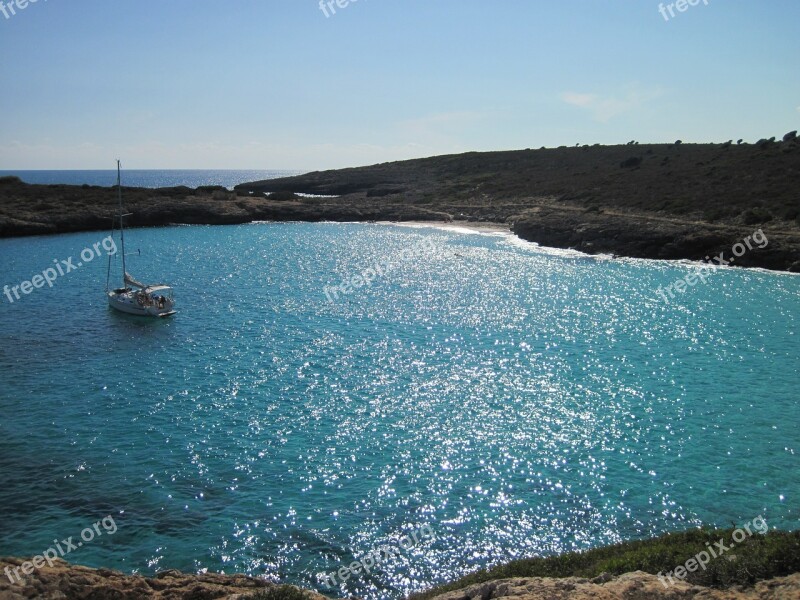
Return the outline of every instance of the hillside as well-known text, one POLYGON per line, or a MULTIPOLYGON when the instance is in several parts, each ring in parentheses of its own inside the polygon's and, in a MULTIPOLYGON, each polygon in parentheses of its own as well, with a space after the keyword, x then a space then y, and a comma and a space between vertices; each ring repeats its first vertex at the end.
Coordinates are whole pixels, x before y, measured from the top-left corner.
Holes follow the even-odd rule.
POLYGON ((461 154, 324 172, 237 186, 239 193, 299 193, 339 196, 316 199, 319 207, 346 204, 369 214, 375 207, 446 213, 457 219, 508 223, 521 238, 549 246, 636 257, 701 260, 727 250, 760 227, 771 241, 767 248, 743 255, 737 264, 800 271, 800 144, 792 132, 781 142, 762 140, 756 144, 682 144, 599 146, 461 154))
MULTIPOLYGON (((733 245, 760 229, 769 241, 765 248, 752 248, 736 259, 736 265, 800 272, 800 141, 791 133, 783 141, 763 140, 755 144, 678 144, 600 146, 476 153, 443 156, 314 173, 293 177, 242 184, 233 191, 211 187, 192 189, 185 187, 156 189, 124 188, 130 227, 178 224, 228 224, 258 221, 479 221, 506 224, 523 239, 554 247, 645 258, 702 260, 723 252, 730 258, 733 245)), ((12 177, 0 178, 0 237, 108 229, 116 206, 116 190, 94 186, 28 185, 12 177)))

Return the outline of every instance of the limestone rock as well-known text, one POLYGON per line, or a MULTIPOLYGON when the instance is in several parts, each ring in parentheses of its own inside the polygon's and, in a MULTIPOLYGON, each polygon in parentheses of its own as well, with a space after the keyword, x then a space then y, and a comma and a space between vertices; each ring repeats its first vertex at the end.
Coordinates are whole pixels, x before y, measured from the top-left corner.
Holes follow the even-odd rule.
MULTIPOLYGON (((52 568, 46 565, 26 577, 20 569, 21 581, 10 582, 5 570, 9 566, 14 577, 13 569, 22 565, 25 560, 16 558, 0 558, 0 600, 26 600, 32 598, 47 600, 89 599, 94 600, 143 600, 147 599, 170 600, 245 600, 260 590, 265 590, 275 585, 265 580, 237 574, 232 575, 212 574, 185 574, 175 570, 164 571, 153 577, 126 575, 118 571, 107 569, 95 569, 71 565, 60 559, 54 560, 52 568)), ((308 591, 308 600, 325 600, 324 596, 308 591)))
POLYGON ((752 589, 735 588, 723 590, 693 585, 678 581, 666 588, 657 576, 637 571, 612 578, 601 576, 592 580, 574 577, 561 579, 547 578, 515 578, 487 582, 437 596, 432 600, 490 600, 498 598, 513 600, 795 600, 800 599, 800 573, 757 583, 752 589))

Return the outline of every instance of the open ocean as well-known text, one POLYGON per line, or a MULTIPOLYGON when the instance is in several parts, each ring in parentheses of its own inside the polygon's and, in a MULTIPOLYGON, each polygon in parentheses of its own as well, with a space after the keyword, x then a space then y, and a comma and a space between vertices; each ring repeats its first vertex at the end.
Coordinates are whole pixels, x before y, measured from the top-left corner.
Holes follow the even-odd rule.
MULTIPOLYGON (((236 226, 188 226, 130 230, 128 268, 139 280, 166 280, 175 286, 178 314, 168 320, 143 320, 110 311, 105 300, 106 259, 94 259, 13 303, 0 294, 0 555, 31 556, 111 515, 117 527, 67 554, 69 562, 143 573, 169 568, 250 573, 311 587, 332 595, 393 598, 500 561, 594 547, 704 525, 725 527, 763 517, 772 528, 800 528, 800 277, 763 271, 720 268, 668 304, 655 291, 698 268, 689 264, 603 258, 540 248, 509 235, 367 224, 260 224, 236 226), (322 587, 319 572, 331 573, 423 527, 435 533, 333 591, 322 587), (353 282, 349 292, 324 293, 346 279, 353 282)), ((15 285, 99 242, 105 234, 88 233, 0 240, 0 285, 15 285)), ((128 173, 126 185, 172 185, 179 181, 128 173)), ((263 173, 218 179, 222 186, 263 173)), ((213 183, 207 174, 185 184, 213 183)))
MULTIPOLYGON (((238 184, 261 180, 300 174, 302 171, 260 170, 123 170, 122 175, 123 186, 151 188, 168 187, 184 185, 193 188, 204 185, 216 185, 231 189, 238 184)), ((17 176, 25 182, 33 184, 57 184, 111 186, 116 185, 117 170, 0 170, 0 177, 10 175, 17 176)))

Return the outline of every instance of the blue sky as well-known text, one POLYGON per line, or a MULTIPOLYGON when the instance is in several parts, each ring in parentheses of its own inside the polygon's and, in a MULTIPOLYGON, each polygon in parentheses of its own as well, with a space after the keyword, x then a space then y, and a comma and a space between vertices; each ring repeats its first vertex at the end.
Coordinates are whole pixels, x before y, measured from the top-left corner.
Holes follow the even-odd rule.
POLYGON ((800 123, 800 1, 791 0, 702 0, 665 21, 654 0, 356 0, 326 17, 316 0, 39 0, 7 18, 0 14, 0 169, 111 169, 119 156, 128 168, 326 169, 466 151, 600 143, 744 140, 783 135, 800 123))

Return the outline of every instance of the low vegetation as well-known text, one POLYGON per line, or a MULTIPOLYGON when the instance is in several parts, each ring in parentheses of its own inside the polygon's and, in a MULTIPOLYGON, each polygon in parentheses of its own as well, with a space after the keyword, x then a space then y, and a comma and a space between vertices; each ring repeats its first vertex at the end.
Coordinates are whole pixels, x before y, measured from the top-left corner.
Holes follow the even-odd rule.
MULTIPOLYGON (((426 600, 442 593, 493 580, 524 577, 573 577, 593 578, 605 573, 617 575, 638 570, 656 575, 668 573, 719 540, 730 541, 734 529, 716 530, 702 529, 669 534, 654 539, 626 542, 612 546, 542 558, 523 559, 476 572, 452 582, 412 596, 410 600, 426 600)), ((686 579, 689 583, 709 587, 725 588, 735 585, 750 586, 758 581, 800 572, 800 532, 772 531, 765 535, 754 535, 708 564, 706 569, 688 573, 686 579)))
POLYGON ((280 585, 267 588, 249 597, 249 600, 309 600, 313 597, 310 593, 294 586, 288 585, 280 585))

